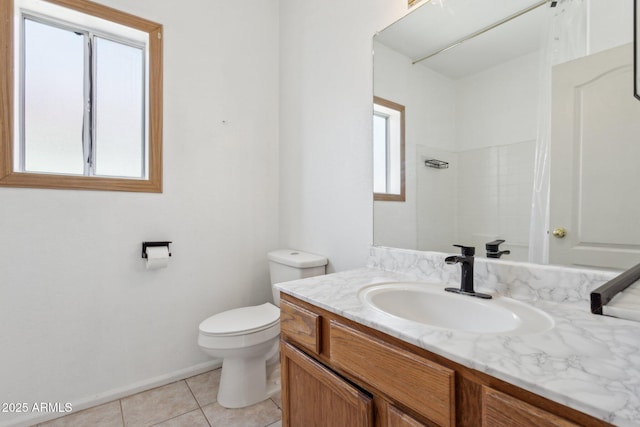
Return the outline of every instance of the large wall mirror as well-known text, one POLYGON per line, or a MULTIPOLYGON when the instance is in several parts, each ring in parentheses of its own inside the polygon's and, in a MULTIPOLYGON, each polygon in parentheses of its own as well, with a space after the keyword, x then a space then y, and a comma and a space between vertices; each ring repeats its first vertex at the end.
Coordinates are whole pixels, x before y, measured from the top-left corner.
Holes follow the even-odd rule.
POLYGON ((536 0, 430 0, 418 5, 411 13, 374 36, 374 95, 405 106, 406 197, 403 203, 374 200, 374 245, 453 252, 452 244, 475 246, 480 257, 485 253, 485 243, 504 239, 500 249, 511 252, 500 259, 600 268, 623 269, 640 262, 640 190, 640 101, 634 97, 633 48, 633 1, 583 0, 540 1, 536 0), (432 165, 448 164, 441 169, 432 165))

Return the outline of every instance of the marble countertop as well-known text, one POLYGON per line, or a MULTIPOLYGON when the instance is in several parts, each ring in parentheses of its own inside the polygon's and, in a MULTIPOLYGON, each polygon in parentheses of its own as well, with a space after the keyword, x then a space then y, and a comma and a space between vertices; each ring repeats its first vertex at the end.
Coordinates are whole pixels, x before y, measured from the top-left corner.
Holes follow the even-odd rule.
POLYGON ((530 292, 505 292, 498 286, 491 288, 476 285, 477 291, 503 294, 526 302, 549 314, 556 324, 550 331, 530 335, 480 334, 441 329, 393 317, 361 303, 357 295, 362 287, 378 283, 405 281, 421 281, 427 286, 459 286, 455 275, 431 279, 415 272, 397 272, 369 266, 365 268, 277 284, 281 291, 337 314, 448 358, 463 365, 483 372, 618 426, 640 426, 640 323, 591 314, 588 301, 580 296, 573 298, 554 298, 553 292, 538 292, 533 297, 530 292))

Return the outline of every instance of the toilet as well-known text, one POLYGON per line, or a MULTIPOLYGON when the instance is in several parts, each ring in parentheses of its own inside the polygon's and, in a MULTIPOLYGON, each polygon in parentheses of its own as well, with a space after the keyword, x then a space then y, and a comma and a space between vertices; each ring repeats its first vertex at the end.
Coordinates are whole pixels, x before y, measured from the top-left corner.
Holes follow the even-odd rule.
MULTIPOLYGON (((210 356, 223 359, 220 383, 217 400, 220 405, 227 408, 239 408, 252 405, 268 398, 280 389, 279 381, 271 383, 267 381, 270 368, 276 368, 279 361, 279 338, 280 328, 279 291, 272 286, 273 297, 275 305, 268 302, 260 305, 233 309, 213 315, 200 323, 199 328, 198 345, 210 356)), ((325 274, 327 259, 321 256, 290 249, 280 249, 268 253, 271 284, 310 277, 325 274)))

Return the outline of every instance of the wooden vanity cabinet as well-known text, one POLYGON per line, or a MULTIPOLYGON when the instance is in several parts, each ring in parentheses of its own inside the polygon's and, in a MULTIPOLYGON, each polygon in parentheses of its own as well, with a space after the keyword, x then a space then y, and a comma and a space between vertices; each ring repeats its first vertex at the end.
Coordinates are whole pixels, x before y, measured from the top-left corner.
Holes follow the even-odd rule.
POLYGON ((458 364, 438 355, 357 323, 285 294, 281 294, 282 422, 285 427, 333 426, 418 427, 494 427, 533 426, 537 427, 612 426, 607 423, 482 373, 458 364))

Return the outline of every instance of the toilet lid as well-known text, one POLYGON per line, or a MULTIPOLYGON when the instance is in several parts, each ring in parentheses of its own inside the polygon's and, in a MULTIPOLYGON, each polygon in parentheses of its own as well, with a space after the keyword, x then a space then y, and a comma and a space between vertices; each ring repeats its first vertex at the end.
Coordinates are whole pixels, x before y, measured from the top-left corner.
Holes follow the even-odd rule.
POLYGON ((268 328, 278 323, 280 312, 279 308, 270 303, 266 303, 258 306, 243 307, 226 311, 212 316, 201 322, 199 328, 201 333, 208 335, 220 336, 223 335, 237 335, 257 332, 268 328))

